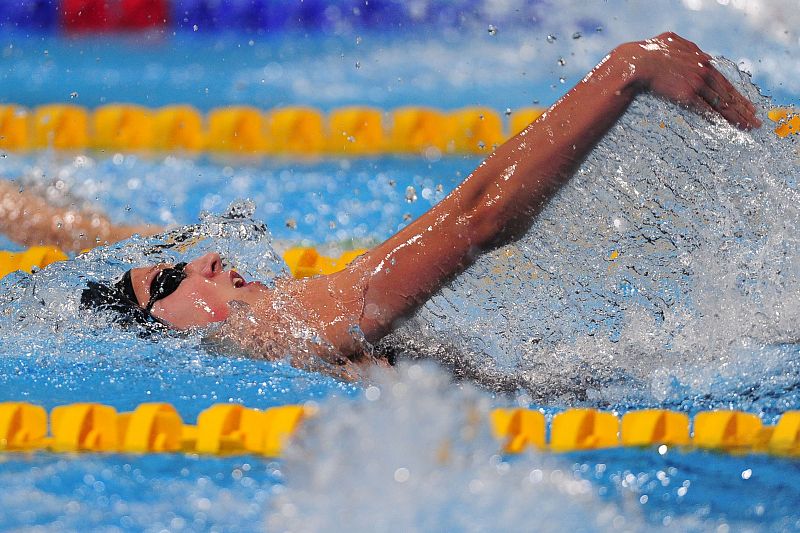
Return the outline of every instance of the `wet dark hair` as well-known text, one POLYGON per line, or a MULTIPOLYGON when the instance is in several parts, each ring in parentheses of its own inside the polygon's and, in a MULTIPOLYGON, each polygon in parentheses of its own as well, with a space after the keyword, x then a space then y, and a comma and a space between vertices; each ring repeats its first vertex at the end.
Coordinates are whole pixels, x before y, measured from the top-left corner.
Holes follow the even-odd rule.
POLYGON ((106 310, 114 313, 116 322, 125 327, 136 326, 145 326, 148 330, 165 327, 164 325, 149 312, 140 306, 135 294, 131 278, 131 271, 128 270, 121 279, 111 285, 94 281, 88 281, 87 288, 82 291, 80 303, 80 308, 106 310))

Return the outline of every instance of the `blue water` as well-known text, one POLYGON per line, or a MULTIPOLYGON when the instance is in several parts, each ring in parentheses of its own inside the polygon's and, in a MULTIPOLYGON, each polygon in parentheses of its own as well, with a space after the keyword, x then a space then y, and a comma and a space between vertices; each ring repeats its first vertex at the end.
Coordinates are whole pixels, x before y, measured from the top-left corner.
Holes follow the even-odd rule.
POLYGON ((528 106, 549 106, 620 42, 642 39, 671 29, 701 44, 710 53, 729 57, 754 75, 754 81, 783 102, 797 102, 800 84, 796 77, 799 44, 793 9, 770 2, 764 6, 764 18, 749 18, 738 9, 712 5, 703 16, 673 5, 658 21, 650 16, 645 5, 620 1, 617 9, 607 3, 577 6, 580 16, 571 16, 568 5, 544 12, 535 26, 523 21, 499 26, 495 34, 488 33, 489 24, 498 24, 487 15, 485 22, 472 13, 464 27, 413 25, 400 31, 384 33, 369 29, 342 29, 323 33, 298 31, 257 34, 243 32, 205 33, 149 33, 112 39, 90 36, 66 38, 55 35, 6 31, 0 37, 0 102, 34 106, 47 102, 72 103, 92 108, 108 103, 127 102, 153 107, 186 102, 204 111, 224 105, 249 105, 266 108, 289 105, 311 105, 326 111, 344 105, 365 105, 388 109, 406 105, 427 105, 450 109, 471 105, 485 105, 500 111, 528 106), (785 33, 777 31, 771 20, 785 19, 785 33), (722 25, 738 31, 718 32, 722 25))
POLYGON ((372 241, 386 238, 409 220, 417 217, 437 202, 480 162, 477 157, 454 157, 430 161, 415 157, 389 157, 368 159, 303 161, 258 160, 217 160, 206 157, 195 159, 130 154, 77 156, 50 154, 25 158, 10 153, 3 162, 3 175, 19 177, 21 183, 37 189, 65 191, 81 199, 101 198, 104 210, 112 219, 137 223, 147 222, 163 226, 195 222, 202 211, 221 212, 232 202, 240 198, 251 198, 256 204, 256 217, 267 222, 274 237, 280 240, 318 244, 351 240, 372 241), (406 201, 407 187, 414 187, 416 201, 406 201))
MULTIPOLYGON (((144 401, 169 401, 188 423, 213 402, 238 402, 255 408, 312 401, 322 409, 282 461, 245 457, 0 454, 0 529, 42 526, 48 530, 329 530, 334 523, 341 529, 432 530, 565 530, 799 530, 797 461, 756 455, 729 455, 671 449, 664 455, 650 448, 501 458, 484 422, 474 427, 469 413, 485 414, 493 405, 533 405, 551 414, 574 404, 617 409, 660 406, 686 411, 730 406, 756 413, 771 423, 783 411, 799 408, 796 289, 796 166, 791 166, 796 140, 781 145, 765 131, 750 145, 723 128, 684 116, 693 129, 689 135, 669 107, 643 102, 544 218, 537 238, 520 242, 519 252, 534 263, 508 261, 493 290, 469 277, 449 288, 416 318, 424 349, 440 341, 490 368, 519 369, 522 389, 508 397, 449 383, 446 373, 428 365, 403 366, 396 377, 378 376, 372 384, 352 385, 292 366, 210 353, 196 334, 145 340, 78 312, 74 296, 83 276, 111 277, 131 261, 144 261, 147 242, 95 253, 36 275, 6 278, 0 325, 0 400, 27 400, 47 407, 91 399, 128 411, 144 401), (711 158, 693 160, 674 133, 719 148, 711 158), (518 306, 482 307, 492 293, 518 296, 518 306), (531 268, 551 274, 521 291, 514 284, 531 268), (642 130, 662 143, 625 154, 642 130), (642 123, 656 115, 669 119, 663 138, 642 123), (666 232, 676 248, 646 248, 661 233, 666 232), (605 259, 616 246, 623 254, 614 266, 605 259), (559 296, 570 285, 581 289, 573 299, 559 296), (439 310, 448 319, 437 322, 424 314, 439 310), (447 445, 449 460, 434 452, 447 445), (639 199, 630 189, 650 192, 639 199)), ((91 107, 116 100, 155 105, 187 101, 203 109, 243 101, 264 107, 297 102, 327 108, 353 103, 390 107, 416 102, 448 108, 481 103, 499 109, 552 101, 614 43, 630 38, 623 26, 636 22, 644 32, 654 24, 630 5, 613 20, 589 6, 586 11, 603 22, 603 31, 571 39, 578 16, 566 12, 529 33, 503 28, 493 37, 477 26, 474 34, 446 32, 442 41, 425 36, 287 35, 274 41, 226 36, 111 40, 6 37, 0 101, 33 105, 51 101, 74 102, 91 107)), ((240 236, 224 252, 252 275, 272 275, 274 264, 260 260, 258 250, 302 242, 337 248, 380 241, 435 203, 477 164, 477 158, 390 158, 306 161, 190 159, 160 155, 44 153, 5 156, 0 162, 0 175, 99 206, 115 219, 177 226, 197 222, 202 210, 220 214, 237 198, 250 197, 272 233, 240 236), (405 201, 408 186, 414 187, 418 200, 405 201)), ((764 38, 758 27, 732 10, 713 13, 744 28, 737 34, 702 33, 713 21, 688 25, 694 13, 675 6, 666 11, 678 30, 737 60, 747 52, 755 66, 774 62, 797 45, 764 38)), ((771 93, 792 101, 797 89, 780 81, 780 68, 764 69, 755 76, 771 93)), ((190 256, 222 244, 212 235, 215 221, 206 217, 190 256)))

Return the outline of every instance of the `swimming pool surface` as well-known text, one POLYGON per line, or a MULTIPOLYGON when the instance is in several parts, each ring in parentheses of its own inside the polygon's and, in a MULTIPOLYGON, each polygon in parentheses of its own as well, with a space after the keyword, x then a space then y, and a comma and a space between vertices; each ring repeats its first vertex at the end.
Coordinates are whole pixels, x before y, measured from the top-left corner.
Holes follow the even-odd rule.
MULTIPOLYGON (((500 405, 540 406, 548 416, 574 405, 621 411, 659 406, 691 413, 706 409, 731 408, 757 413, 768 424, 787 410, 800 409, 800 354, 797 323, 800 270, 797 251, 797 141, 760 132, 749 138, 649 99, 637 104, 528 235, 506 254, 494 253, 445 290, 400 330, 397 341, 422 354, 460 354, 488 370, 520 375, 518 392, 504 395, 449 381, 446 372, 429 363, 408 364, 368 385, 348 384, 280 362, 257 361, 213 353, 196 334, 143 339, 79 312, 74 298, 83 276, 111 277, 129 261, 143 260, 148 243, 138 241, 48 268, 35 276, 14 275, 4 279, 0 339, 0 401, 28 401, 45 407, 94 400, 127 412, 143 402, 170 401, 187 422, 215 402, 235 402, 256 408, 311 401, 322 410, 279 462, 253 456, 0 454, 0 528, 7 530, 210 531, 291 530, 579 530, 791 531, 800 529, 800 464, 796 459, 683 450, 625 449, 502 457, 486 423, 475 428, 469 417, 500 405)), ((57 100, 92 107, 118 100, 156 106, 185 101, 203 110, 241 102, 265 107, 308 103, 324 110, 351 103, 390 108, 416 103, 448 109, 479 103, 503 111, 539 102, 548 105, 626 34, 622 26, 636 20, 644 34, 654 23, 625 9, 615 22, 594 7, 586 10, 604 29, 573 40, 576 8, 529 31, 501 27, 494 36, 478 23, 474 34, 443 32, 441 39, 407 32, 388 35, 181 36, 140 39, 5 36, 0 101, 32 106, 57 100)), ((271 276, 278 267, 258 251, 300 242, 338 249, 381 241, 442 198, 481 160, 474 156, 285 160, 88 152, 67 153, 2 154, 0 174, 31 187, 91 202, 115 219, 178 226, 198 222, 203 239, 188 251, 190 256, 223 244, 218 231, 240 235, 222 251, 249 275, 271 276), (265 221, 272 235, 238 233, 236 223, 215 218, 241 197, 254 201, 253 218, 265 221)), ((757 29, 749 26, 738 35, 707 36, 713 52, 761 54, 763 66, 798 45, 760 43, 757 29)), ((765 66, 755 79, 788 104, 796 100, 797 88, 765 66)), ((681 29, 691 12, 675 6, 667 10, 679 31, 701 42, 710 21, 681 29)))

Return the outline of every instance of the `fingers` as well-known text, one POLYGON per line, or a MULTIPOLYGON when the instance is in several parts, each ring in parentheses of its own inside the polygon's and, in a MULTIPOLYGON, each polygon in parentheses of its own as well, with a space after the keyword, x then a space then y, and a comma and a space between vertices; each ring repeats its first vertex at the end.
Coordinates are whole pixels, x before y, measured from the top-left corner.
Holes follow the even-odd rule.
POLYGON ((749 110, 744 111, 736 104, 731 105, 731 102, 709 86, 707 84, 698 91, 698 95, 703 102, 708 106, 708 110, 719 113, 729 122, 737 127, 746 128, 750 128, 754 127, 753 121, 754 117, 748 116, 749 110))
POLYGON ((761 126, 756 107, 743 95, 712 64, 713 58, 691 42, 672 32, 666 32, 657 36, 654 40, 660 41, 667 49, 656 50, 650 61, 656 65, 669 65, 667 69, 654 69, 650 79, 650 89, 661 95, 702 112, 715 112, 720 114, 730 123, 744 129, 756 128, 761 126))
POLYGON ((712 58, 689 41, 684 41, 688 46, 689 57, 684 59, 688 62, 686 68, 695 71, 700 78, 701 84, 695 85, 696 91, 712 109, 722 115, 726 120, 734 125, 744 129, 756 128, 761 126, 761 122, 756 115, 756 106, 741 94, 729 80, 711 64, 712 58))
POLYGON ((674 73, 669 76, 667 83, 654 87, 654 92, 701 113, 714 114, 718 113, 731 124, 744 129, 748 129, 760 126, 760 122, 753 111, 754 107, 737 91, 732 88, 730 92, 721 93, 701 75, 695 72, 691 72, 687 75, 683 73, 679 74, 674 73))
POLYGON ((718 70, 713 68, 712 76, 707 79, 708 85, 718 93, 721 99, 725 101, 727 105, 735 109, 746 120, 741 124, 746 127, 757 128, 761 126, 761 121, 756 115, 756 106, 734 87, 718 70))
POLYGON ((697 94, 689 104, 689 107, 695 111, 701 114, 712 114, 716 112, 714 108, 704 98, 697 94))
POLYGON ((734 111, 740 118, 739 125, 746 128, 756 128, 761 126, 761 122, 756 115, 756 106, 743 95, 718 71, 712 66, 708 66, 711 70, 705 79, 707 87, 707 91, 711 96, 710 102, 714 108, 724 116, 730 120, 725 111, 730 110, 734 111), (719 105, 714 105, 714 98, 719 105))

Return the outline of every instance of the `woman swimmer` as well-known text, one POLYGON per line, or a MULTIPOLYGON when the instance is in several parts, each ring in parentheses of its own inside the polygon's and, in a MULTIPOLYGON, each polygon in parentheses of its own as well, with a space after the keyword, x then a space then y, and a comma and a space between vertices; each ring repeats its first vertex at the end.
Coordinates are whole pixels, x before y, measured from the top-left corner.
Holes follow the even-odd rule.
POLYGON ((732 86, 711 64, 711 58, 694 44, 671 32, 653 38, 618 46, 560 100, 522 132, 499 147, 450 194, 421 217, 335 274, 304 279, 282 278, 271 287, 246 281, 233 270, 225 270, 219 255, 213 252, 186 263, 132 268, 112 287, 91 282, 82 299, 84 305, 114 308, 141 321, 155 321, 179 330, 224 321, 218 334, 257 354, 273 358, 292 352, 292 364, 307 366, 316 356, 350 369, 361 363, 382 363, 381 359, 370 356, 368 347, 391 331, 396 322, 416 309, 448 280, 473 262, 477 255, 515 236, 530 223, 542 207, 571 176, 587 153, 623 113, 637 94, 647 91, 701 112, 717 112, 737 127, 748 129, 761 126, 753 105, 732 86))

